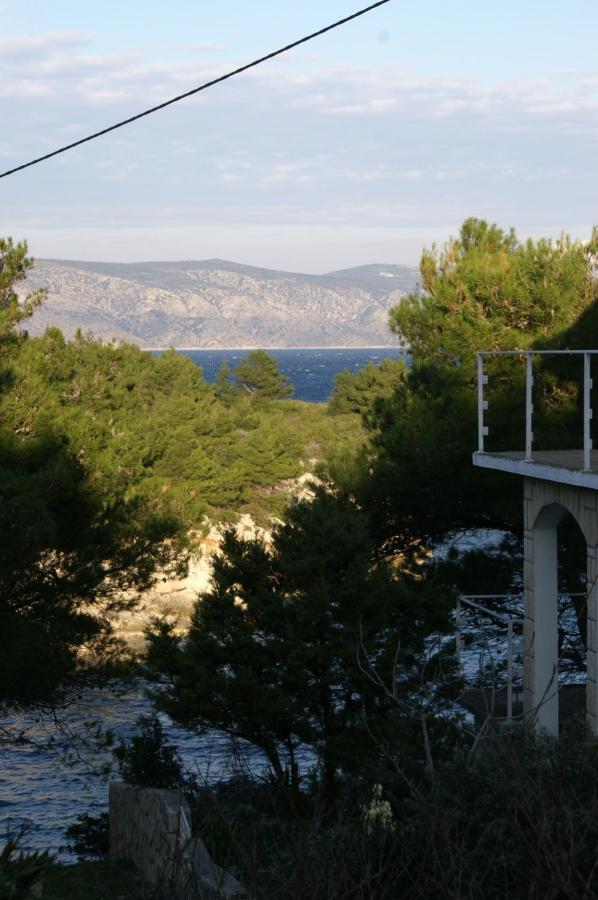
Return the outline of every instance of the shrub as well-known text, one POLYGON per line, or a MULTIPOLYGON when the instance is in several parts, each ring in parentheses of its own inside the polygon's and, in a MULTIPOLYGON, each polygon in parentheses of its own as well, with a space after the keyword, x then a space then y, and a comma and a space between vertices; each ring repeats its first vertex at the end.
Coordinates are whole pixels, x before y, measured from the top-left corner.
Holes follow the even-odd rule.
POLYGON ((559 741, 512 732, 485 741, 473 759, 461 752, 407 787, 404 773, 377 772, 370 783, 344 779, 335 821, 318 819, 314 812, 315 793, 304 793, 304 807, 288 809, 269 785, 246 779, 201 790, 194 804, 194 822, 215 860, 226 868, 232 868, 256 900, 460 900, 590 900, 598 895, 598 741, 578 733, 564 734, 559 741))
POLYGON ((514 733, 491 739, 472 762, 460 755, 439 770, 418 796, 412 797, 403 812, 402 830, 406 865, 415 880, 405 897, 448 897, 490 900, 540 898, 544 900, 576 900, 598 896, 598 742, 574 732, 562 735, 560 740, 514 733))
POLYGON ((40 897, 44 874, 53 861, 48 852, 23 852, 18 850, 19 841, 23 834, 23 830, 16 838, 7 834, 4 846, 0 852, 0 900, 29 900, 34 897, 40 897))
POLYGON ((66 829, 65 833, 70 849, 77 854, 79 860, 98 859, 104 859, 108 858, 109 842, 109 816, 107 812, 103 812, 96 816, 85 814, 79 815, 73 823, 66 829))
POLYGON ((175 746, 166 743, 161 723, 156 716, 143 716, 138 719, 140 733, 127 742, 122 742, 112 752, 117 761, 120 773, 124 781, 130 784, 145 787, 170 789, 179 787, 182 782, 182 764, 175 746))

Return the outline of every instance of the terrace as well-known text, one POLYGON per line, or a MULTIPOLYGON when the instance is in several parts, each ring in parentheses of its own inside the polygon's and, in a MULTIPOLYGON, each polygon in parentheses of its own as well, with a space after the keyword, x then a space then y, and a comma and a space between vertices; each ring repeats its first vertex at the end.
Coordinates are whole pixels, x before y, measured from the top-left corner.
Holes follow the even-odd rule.
POLYGON ((598 489, 598 450, 593 450, 592 435, 592 369, 598 350, 530 350, 516 351, 482 351, 477 354, 478 448, 473 454, 473 463, 477 466, 574 486, 598 489), (520 437, 515 438, 518 446, 487 449, 492 440, 491 429, 487 421, 489 410, 488 396, 492 388, 489 371, 491 364, 509 361, 524 367, 524 372, 516 373, 512 382, 517 392, 517 384, 523 381, 520 402, 515 395, 510 397, 515 422, 524 411, 520 437), (548 429, 542 442, 537 442, 534 433, 535 396, 534 383, 536 369, 541 368, 544 373, 556 367, 561 373, 568 357, 567 376, 569 395, 576 393, 578 422, 569 420, 567 429, 558 428, 548 429), (572 446, 562 446, 564 440, 572 446))
MULTIPOLYGON (((523 476, 524 617, 523 622, 523 715, 535 728, 557 735, 562 717, 559 712, 559 603, 558 530, 570 515, 585 543, 585 640, 587 671, 585 694, 587 724, 592 732, 598 735, 598 453, 592 449, 592 368, 596 363, 597 350, 525 351, 488 351, 478 353, 478 449, 473 455, 473 465, 523 476)), ((507 682, 506 703, 507 719, 513 714, 512 665, 507 682)), ((581 698, 579 686, 574 685, 577 707, 581 698)))

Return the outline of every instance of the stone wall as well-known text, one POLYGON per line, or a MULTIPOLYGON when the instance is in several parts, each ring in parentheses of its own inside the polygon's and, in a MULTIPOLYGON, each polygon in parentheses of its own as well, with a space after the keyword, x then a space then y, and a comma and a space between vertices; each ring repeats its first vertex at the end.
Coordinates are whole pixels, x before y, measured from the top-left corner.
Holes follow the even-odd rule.
POLYGON ((181 793, 176 791, 132 787, 119 782, 111 782, 109 789, 109 813, 110 859, 129 861, 138 869, 155 896, 170 900, 234 900, 248 897, 245 890, 237 880, 213 862, 202 840, 191 833, 191 817, 189 808, 181 793))

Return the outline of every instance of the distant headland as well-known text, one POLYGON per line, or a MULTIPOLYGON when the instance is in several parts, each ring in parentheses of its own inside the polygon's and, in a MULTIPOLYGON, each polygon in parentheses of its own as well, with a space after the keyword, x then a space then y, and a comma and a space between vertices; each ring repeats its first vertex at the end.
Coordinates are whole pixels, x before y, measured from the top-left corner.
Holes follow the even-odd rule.
POLYGON ((48 287, 48 299, 30 322, 28 330, 35 336, 51 325, 59 327, 69 338, 79 329, 92 332, 97 338, 122 340, 138 344, 144 349, 160 350, 171 346, 189 350, 250 349, 261 347, 276 349, 307 348, 359 348, 391 346, 387 322, 389 309, 399 303, 404 295, 418 289, 419 272, 415 267, 383 263, 362 266, 321 275, 299 274, 253 267, 222 260, 165 262, 111 263, 38 259, 24 289, 48 287))

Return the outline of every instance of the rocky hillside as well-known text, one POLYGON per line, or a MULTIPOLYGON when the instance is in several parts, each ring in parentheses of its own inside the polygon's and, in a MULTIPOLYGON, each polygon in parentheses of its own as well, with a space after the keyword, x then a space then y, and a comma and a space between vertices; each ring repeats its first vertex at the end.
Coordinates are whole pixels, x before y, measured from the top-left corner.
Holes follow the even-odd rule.
POLYGON ((99 338, 129 340, 144 347, 214 348, 229 347, 376 346, 388 344, 387 310, 417 286, 417 268, 387 264, 363 266, 316 276, 256 268, 220 260, 120 264, 38 259, 26 286, 29 290, 43 285, 49 289, 48 299, 28 325, 31 334, 41 334, 49 324, 58 326, 70 337, 77 329, 90 330, 99 338))

